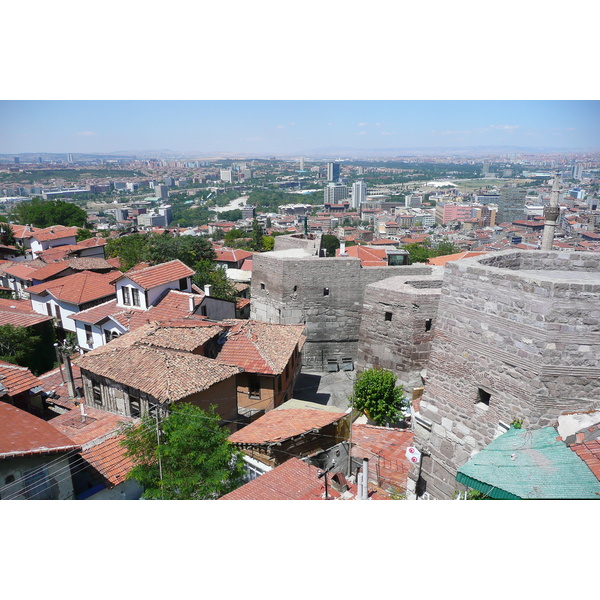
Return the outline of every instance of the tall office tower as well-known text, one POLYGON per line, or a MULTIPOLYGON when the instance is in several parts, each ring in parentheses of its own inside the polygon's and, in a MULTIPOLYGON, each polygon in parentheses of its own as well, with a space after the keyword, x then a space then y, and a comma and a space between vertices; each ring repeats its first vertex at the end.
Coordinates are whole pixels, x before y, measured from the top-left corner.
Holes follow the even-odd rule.
POLYGON ((364 181, 357 181, 352 184, 352 200, 351 205, 352 209, 359 209, 362 203, 364 203, 366 200, 367 187, 364 181))
POLYGON ((74 163, 73 162, 73 158, 72 154, 68 154, 67 158, 67 162, 70 164, 74 163))
POLYGON ((363 166, 359 166, 357 169, 357 174, 359 175, 363 175, 365 172, 365 170, 363 166))
POLYGON ((39 157, 38 157, 37 161, 39 164, 43 163, 43 160, 41 156, 39 157))
POLYGON ((304 157, 301 157, 300 160, 299 169, 300 171, 304 171, 304 157))
POLYGON ((14 156, 14 163, 16 164, 20 164, 20 159, 17 155, 15 158, 14 156))
POLYGON ((158 207, 157 211, 160 215, 164 217, 165 221, 165 226, 167 226, 171 223, 172 219, 172 209, 171 205, 163 205, 159 207, 158 207))
POLYGON ((572 168, 572 178, 577 180, 581 180, 582 179, 583 169, 583 165, 580 163, 576 163, 572 168))
POLYGON ((155 186, 155 197, 163 199, 168 199, 168 186, 163 184, 159 184, 155 186))
POLYGON ((327 165, 327 180, 331 182, 338 182, 340 174, 340 165, 334 162, 328 162, 327 165))
POLYGON ((511 223, 515 220, 524 218, 525 203, 526 191, 515 187, 507 187, 501 188, 499 197, 497 201, 498 209, 496 221, 498 224, 503 223, 511 223))
POLYGON ((348 199, 350 190, 347 186, 337 183, 329 183, 324 189, 324 204, 336 204, 344 200, 348 199))
POLYGON ((490 165, 488 161, 484 162, 482 169, 482 174, 485 175, 489 173, 490 165))
POLYGON ((175 180, 174 178, 169 176, 165 176, 163 179, 165 185, 169 187, 174 187, 175 185, 175 180))

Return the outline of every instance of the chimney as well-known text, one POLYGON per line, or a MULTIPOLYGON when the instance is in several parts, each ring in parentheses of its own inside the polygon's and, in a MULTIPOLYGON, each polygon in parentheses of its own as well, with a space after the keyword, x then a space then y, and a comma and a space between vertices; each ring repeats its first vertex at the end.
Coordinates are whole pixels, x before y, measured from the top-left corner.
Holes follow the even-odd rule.
POLYGON ((69 397, 74 398, 76 394, 70 359, 69 355, 65 351, 64 356, 65 367, 69 397))
POLYGON ((195 305, 194 296, 190 295, 189 298, 189 311, 193 313, 195 308, 195 305))
POLYGON ((345 241, 340 241, 340 256, 347 256, 345 246, 345 241))
POLYGON ((204 287, 204 291, 205 295, 210 297, 212 292, 212 285, 210 284, 206 284, 204 287))
POLYGON ((368 497, 368 485, 369 467, 368 463, 369 463, 368 459, 364 458, 363 461, 363 467, 361 477, 362 475, 362 499, 367 501, 368 497))

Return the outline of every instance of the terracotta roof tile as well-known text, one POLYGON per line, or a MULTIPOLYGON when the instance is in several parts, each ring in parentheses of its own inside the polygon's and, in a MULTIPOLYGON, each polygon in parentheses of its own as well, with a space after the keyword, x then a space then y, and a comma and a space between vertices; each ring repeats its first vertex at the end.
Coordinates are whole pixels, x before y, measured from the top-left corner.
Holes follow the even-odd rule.
POLYGON ((16 365, 0 360, 0 386, 6 389, 8 395, 13 396, 41 385, 40 380, 32 374, 28 368, 16 365))
POLYGON ((276 375, 282 373, 288 363, 296 345, 301 348, 306 338, 303 325, 284 325, 244 320, 230 320, 223 323, 234 323, 227 335, 227 339, 223 346, 219 355, 219 360, 224 363, 239 366, 250 372, 276 375))
POLYGON ((368 458, 370 464, 369 469, 372 475, 377 474, 380 486, 385 487, 389 485, 404 490, 406 489, 407 477, 410 466, 405 454, 407 448, 413 444, 414 434, 409 431, 400 430, 355 423, 352 427, 352 456, 359 458, 368 458))
MULTIPOLYGON (((202 356, 151 345, 146 338, 158 330, 157 323, 151 323, 125 335, 74 360, 74 364, 83 369, 142 391, 162 402, 173 402, 205 390, 215 384, 239 373, 240 369, 202 356)), ((181 345, 189 342, 179 341, 181 345)))
POLYGON ((76 237, 78 229, 77 227, 68 227, 60 225, 55 225, 50 227, 38 230, 34 232, 33 238, 41 242, 46 241, 50 241, 58 239, 63 239, 69 237, 76 237))
POLYGON ((315 409, 290 409, 283 410, 272 410, 230 436, 229 441, 236 444, 262 445, 276 443, 301 435, 315 429, 320 429, 341 419, 347 415, 343 412, 332 412, 315 409))
POLYGON ((110 282, 114 276, 112 273, 101 274, 88 271, 83 271, 54 280, 32 286, 27 291, 31 294, 50 294, 55 298, 73 304, 80 305, 90 301, 99 299, 116 294, 115 288, 110 282))
POLYGON ((100 473, 109 484, 114 486, 124 481, 127 475, 134 465, 132 459, 125 455, 126 449, 120 445, 124 437, 123 435, 113 437, 109 438, 97 445, 82 451, 81 456, 100 473))
POLYGON ((79 445, 42 419, 4 402, 0 402, 0 421, 2 425, 2 434, 0 438, 0 458, 7 458, 15 456, 52 453, 80 449, 79 445))
POLYGON ((131 270, 124 273, 119 277, 126 277, 144 289, 149 289, 187 277, 192 276, 195 272, 182 262, 176 259, 168 262, 138 270, 131 270))

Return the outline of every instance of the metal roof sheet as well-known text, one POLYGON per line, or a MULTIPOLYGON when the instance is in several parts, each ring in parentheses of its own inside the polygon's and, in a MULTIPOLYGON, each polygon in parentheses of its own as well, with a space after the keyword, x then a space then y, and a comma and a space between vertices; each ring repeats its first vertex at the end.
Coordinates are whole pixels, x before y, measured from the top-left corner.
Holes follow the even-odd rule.
POLYGON ((600 499, 600 483, 585 463, 562 442, 558 438, 558 432, 550 426, 535 430, 511 429, 494 440, 459 469, 456 478, 458 482, 498 499, 600 499))

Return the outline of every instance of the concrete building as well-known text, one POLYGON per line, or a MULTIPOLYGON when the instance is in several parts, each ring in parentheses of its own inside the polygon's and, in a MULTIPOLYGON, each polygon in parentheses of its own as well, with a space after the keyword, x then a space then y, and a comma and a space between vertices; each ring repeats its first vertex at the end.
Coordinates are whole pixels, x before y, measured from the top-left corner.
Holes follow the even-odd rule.
POLYGON ((523 219, 525 208, 525 201, 526 191, 515 187, 502 187, 497 201, 498 209, 496 220, 497 223, 511 223, 515 220, 523 219))
POLYGON ((523 419, 523 428, 534 429, 556 425, 560 414, 600 409, 600 315, 595 308, 600 300, 600 255, 586 252, 504 251, 449 263, 446 267, 424 393, 414 420, 416 446, 422 453, 421 463, 413 466, 409 476, 409 497, 452 498, 454 491, 462 487, 455 480, 458 469, 499 435, 508 430, 515 419, 523 419))
POLYGON ((367 187, 364 181, 357 181, 352 184, 351 205, 351 209, 359 209, 362 203, 366 202, 367 187))
POLYGON ((221 169, 220 172, 220 180, 225 182, 232 183, 233 181, 233 170, 231 169, 221 169))
POLYGON ((344 200, 349 199, 349 191, 350 191, 348 187, 339 183, 329 183, 324 189, 324 204, 337 204, 344 200))
POLYGON ((168 199, 168 186, 164 184, 159 184, 155 186, 155 197, 158 198, 165 200, 168 199))

